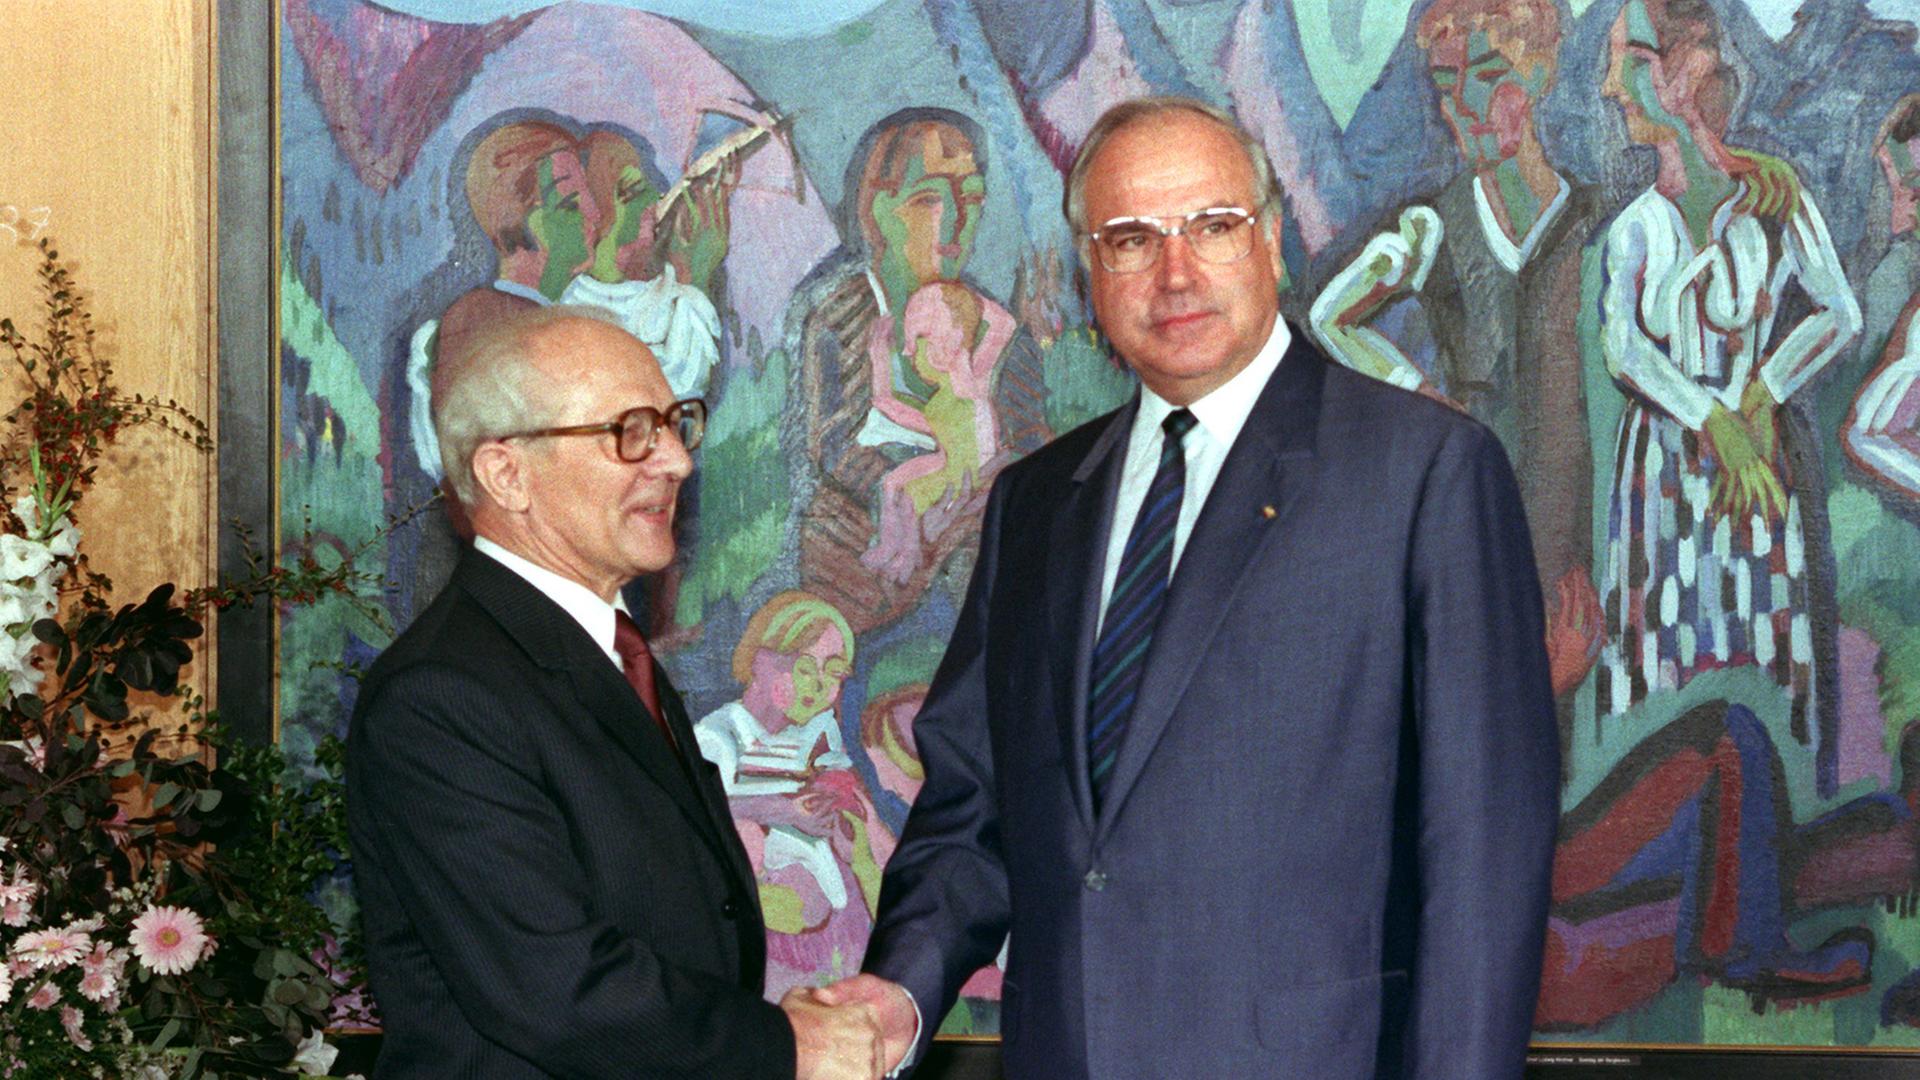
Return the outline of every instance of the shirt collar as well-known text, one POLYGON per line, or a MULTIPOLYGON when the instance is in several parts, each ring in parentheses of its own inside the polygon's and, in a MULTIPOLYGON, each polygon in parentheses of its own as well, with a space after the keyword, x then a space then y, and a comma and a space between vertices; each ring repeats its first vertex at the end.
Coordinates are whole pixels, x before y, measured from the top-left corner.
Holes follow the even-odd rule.
MULTIPOLYGON (((1231 446, 1248 419, 1260 394, 1277 368, 1291 343, 1291 331, 1285 319, 1276 315, 1272 332, 1248 365, 1226 382, 1187 406, 1208 436, 1223 446, 1231 446)), ((1156 429, 1176 407, 1142 383, 1141 402, 1134 429, 1156 429)))
POLYGON ((495 281, 492 286, 495 290, 529 300, 543 307, 550 306, 554 303, 536 288, 514 281, 502 278, 495 281))
POLYGON ((560 607, 584 629, 592 639, 617 665, 620 661, 614 646, 616 627, 616 612, 627 611, 623 597, 616 595, 615 603, 609 604, 585 586, 537 564, 484 536, 476 536, 473 543, 475 550, 492 558, 521 577, 560 607))

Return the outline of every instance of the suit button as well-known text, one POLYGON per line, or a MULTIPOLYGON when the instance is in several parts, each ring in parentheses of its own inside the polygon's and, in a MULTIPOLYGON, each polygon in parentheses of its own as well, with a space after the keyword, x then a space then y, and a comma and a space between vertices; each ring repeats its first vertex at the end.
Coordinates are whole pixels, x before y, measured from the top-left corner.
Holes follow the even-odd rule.
POLYGON ((1106 875, 1096 869, 1088 871, 1084 879, 1084 884, 1088 890, 1097 892, 1105 889, 1108 879, 1106 875))
POLYGON ((737 919, 740 913, 740 905, 734 897, 728 897, 721 905, 720 912, 723 918, 730 920, 737 919))

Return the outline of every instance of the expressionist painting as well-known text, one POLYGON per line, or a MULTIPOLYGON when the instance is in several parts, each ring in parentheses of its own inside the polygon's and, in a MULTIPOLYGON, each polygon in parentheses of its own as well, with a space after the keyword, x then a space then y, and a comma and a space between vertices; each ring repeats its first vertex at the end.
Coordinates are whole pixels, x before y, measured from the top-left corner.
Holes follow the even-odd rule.
MULTIPOLYGON (((280 494, 282 537, 321 566, 357 558, 386 583, 282 616, 280 740, 298 760, 343 727, 361 669, 444 583, 458 545, 429 419, 434 350, 500 311, 561 302, 600 306, 653 348, 677 396, 704 397, 711 421, 683 502, 679 561, 628 595, 692 711, 700 751, 720 768, 770 928, 769 995, 857 970, 889 853, 922 777, 912 729, 970 574, 986 492, 1008 462, 1123 403, 1134 390, 1089 323, 1075 243, 1060 212, 1064 170, 1102 108, 1136 94, 1189 94, 1229 109, 1264 145, 1284 189, 1285 311, 1337 362, 1473 415, 1499 436, 1519 474, 1542 582, 1565 768, 1539 1031, 1542 1039, 1687 1045, 1920 1046, 1920 80, 1915 0, 801 0, 787 4, 682 0, 283 0, 280 12, 280 494)), ((997 1032, 999 969, 972 978, 943 1031, 997 1032)))

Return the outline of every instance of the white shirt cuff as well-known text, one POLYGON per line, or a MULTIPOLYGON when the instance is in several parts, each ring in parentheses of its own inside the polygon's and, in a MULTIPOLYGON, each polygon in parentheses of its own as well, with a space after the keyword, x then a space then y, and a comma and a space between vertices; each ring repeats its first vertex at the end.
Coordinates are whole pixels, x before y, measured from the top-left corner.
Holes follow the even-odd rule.
POLYGON ((900 1077, 904 1071, 913 1065, 924 1029, 924 1019, 917 1001, 911 991, 901 987, 914 1009, 916 1019, 914 1037, 905 1056, 886 1076, 891 1080, 900 1077))

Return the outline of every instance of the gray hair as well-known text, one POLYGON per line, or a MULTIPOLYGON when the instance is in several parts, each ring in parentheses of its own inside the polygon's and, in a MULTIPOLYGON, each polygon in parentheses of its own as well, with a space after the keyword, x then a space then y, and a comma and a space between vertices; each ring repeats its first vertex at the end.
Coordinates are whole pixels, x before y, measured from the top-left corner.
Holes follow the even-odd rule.
POLYGON ((486 323, 467 335, 458 354, 435 356, 433 373, 432 420, 446 476, 460 502, 472 507, 478 494, 471 457, 483 443, 521 430, 551 423, 551 395, 544 392, 542 378, 534 365, 533 341, 545 330, 566 321, 585 320, 605 323, 625 331, 617 317, 602 307, 583 305, 555 305, 514 312, 486 323))
POLYGON ((1114 105, 1099 117, 1082 144, 1067 177, 1063 210, 1075 234, 1082 236, 1088 231, 1085 216, 1084 187, 1091 162, 1105 142, 1120 130, 1136 122, 1169 112, 1180 111, 1197 115, 1213 122, 1232 135, 1246 153, 1255 177, 1256 214, 1277 204, 1280 194, 1272 168, 1263 146, 1255 136, 1223 109, 1200 100, 1179 96, 1165 95, 1135 98, 1114 105))

